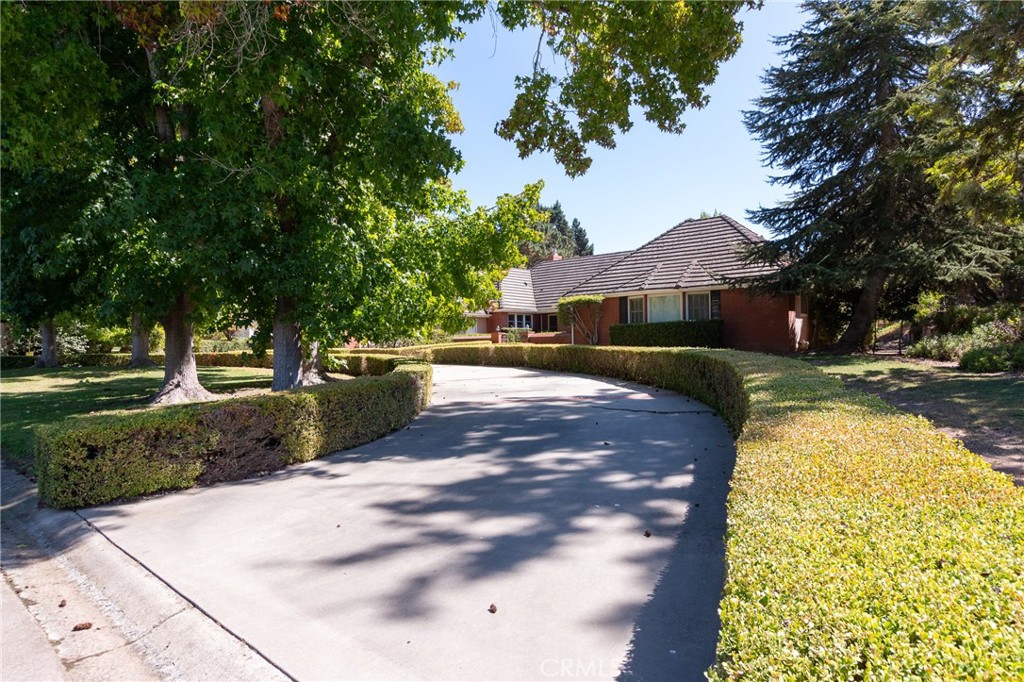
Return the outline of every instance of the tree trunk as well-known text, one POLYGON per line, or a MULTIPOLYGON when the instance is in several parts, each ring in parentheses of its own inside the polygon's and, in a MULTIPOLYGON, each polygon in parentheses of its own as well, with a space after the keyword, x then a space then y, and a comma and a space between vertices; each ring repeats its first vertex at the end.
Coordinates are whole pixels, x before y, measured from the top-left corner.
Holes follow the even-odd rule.
POLYGON ((279 296, 276 301, 276 306, 273 331, 273 370, 272 391, 278 391, 323 383, 325 379, 319 356, 317 343, 310 344, 308 356, 303 354, 301 326, 294 322, 295 301, 289 297, 279 296))
POLYGON ((131 358, 129 364, 130 367, 148 367, 154 364, 149 355, 149 343, 150 329, 149 325, 143 323, 143 319, 140 313, 133 313, 131 320, 132 344, 131 358))
POLYGON ((881 297, 888 274, 883 268, 869 274, 866 280, 852 318, 848 326, 837 343, 834 350, 838 353, 850 353, 866 350, 868 337, 871 330, 871 326, 877 314, 878 304, 881 297))
POLYGON ((198 379, 193 348, 193 322, 191 316, 195 305, 186 294, 180 294, 169 314, 160 320, 165 332, 165 372, 163 385, 152 400, 152 404, 171 404, 214 399, 214 395, 202 387, 198 379))
POLYGON ((51 368, 59 366, 56 344, 56 331, 55 324, 52 318, 43 321, 41 325, 42 351, 35 364, 36 368, 51 368))

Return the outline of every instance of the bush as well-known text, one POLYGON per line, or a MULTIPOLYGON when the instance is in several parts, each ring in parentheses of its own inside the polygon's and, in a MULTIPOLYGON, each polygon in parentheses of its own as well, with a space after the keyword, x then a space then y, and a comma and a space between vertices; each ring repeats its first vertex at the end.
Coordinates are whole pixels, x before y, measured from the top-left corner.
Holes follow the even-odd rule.
POLYGON ((36 358, 32 356, 22 355, 7 355, 5 356, 0 356, 0 371, 27 368, 31 367, 35 364, 36 358))
POLYGON ((125 414, 76 417, 38 428, 35 466, 41 502, 55 508, 77 508, 135 496, 248 477, 359 445, 382 436, 403 426, 429 402, 432 372, 430 366, 396 360, 392 366, 395 371, 385 376, 330 383, 310 388, 255 397, 162 408, 125 414))
POLYGON ((964 353, 960 360, 959 367, 965 370, 975 372, 993 372, 1024 371, 1024 342, 1014 344, 1000 344, 972 349, 964 353))
POLYGON ((796 360, 725 350, 670 350, 508 345, 487 348, 442 347, 420 351, 435 362, 528 366, 622 378, 680 390, 715 407, 737 434, 737 460, 728 500, 727 577, 720 608, 721 622, 716 664, 708 673, 711 680, 1021 679, 1024 627, 1024 491, 925 420, 899 412, 873 396, 844 389, 840 381, 796 360))
POLYGON ((505 341, 509 343, 521 343, 525 341, 530 331, 528 328, 514 328, 510 327, 501 329, 501 331, 505 336, 505 341))
MULTIPOLYGON (((1024 342, 1024 318, 1010 318, 1006 320, 998 319, 981 324, 969 332, 961 334, 951 334, 927 337, 909 347, 907 351, 908 356, 947 361, 957 361, 969 353, 986 349, 992 349, 991 355, 999 348, 1024 342)), ((985 353, 973 353, 971 362, 977 362, 985 353)))
POLYGON ((718 348, 722 347, 722 320, 703 320, 699 321, 680 321, 638 324, 613 324, 610 329, 611 344, 618 346, 681 347, 695 347, 718 348))

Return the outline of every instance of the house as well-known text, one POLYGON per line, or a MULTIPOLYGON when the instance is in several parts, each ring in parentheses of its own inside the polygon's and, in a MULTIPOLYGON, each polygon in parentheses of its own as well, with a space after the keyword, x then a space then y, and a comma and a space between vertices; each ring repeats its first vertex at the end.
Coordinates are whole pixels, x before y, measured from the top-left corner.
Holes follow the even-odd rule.
POLYGON ((808 336, 807 314, 800 297, 754 295, 747 289, 727 282, 771 272, 770 266, 745 264, 742 251, 747 247, 764 239, 732 218, 721 216, 686 220, 635 250, 570 259, 554 259, 537 264, 531 269, 512 269, 500 285, 501 298, 494 310, 478 321, 478 330, 492 332, 505 327, 529 328, 537 332, 559 331, 557 319, 557 301, 566 295, 597 294, 604 296, 598 342, 609 344, 611 325, 684 320, 722 319, 725 346, 746 350, 786 352, 806 347, 808 336))

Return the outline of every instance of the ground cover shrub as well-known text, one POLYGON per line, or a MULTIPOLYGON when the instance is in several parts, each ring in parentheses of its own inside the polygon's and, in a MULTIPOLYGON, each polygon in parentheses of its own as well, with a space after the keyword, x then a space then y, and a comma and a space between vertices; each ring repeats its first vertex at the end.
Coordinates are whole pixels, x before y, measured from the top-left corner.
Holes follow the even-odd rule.
POLYGON ((693 320, 635 324, 615 324, 610 327, 610 337, 612 345, 621 346, 679 347, 696 347, 717 348, 722 347, 722 320, 693 320))
POLYGON ((307 389, 113 415, 90 415, 69 418, 37 429, 35 471, 42 503, 56 508, 77 508, 150 493, 243 478, 315 458, 379 438, 409 422, 429 401, 432 371, 428 365, 394 360, 391 374, 327 383, 307 389))
POLYGON ((616 377, 678 389, 713 406, 737 433, 737 460, 728 501, 727 576, 720 607, 721 623, 716 664, 708 673, 711 680, 1024 679, 1024 491, 924 419, 899 412, 876 397, 843 388, 841 381, 796 360, 725 350, 497 346, 491 350, 441 347, 423 351, 434 362, 519 365, 616 377))
POLYGON ((948 361, 958 361, 963 369, 980 372, 998 372, 1024 369, 1024 364, 1021 360, 1021 347, 1024 343, 1024 317, 1009 317, 982 323, 965 333, 940 335, 922 339, 907 349, 908 356, 948 361))

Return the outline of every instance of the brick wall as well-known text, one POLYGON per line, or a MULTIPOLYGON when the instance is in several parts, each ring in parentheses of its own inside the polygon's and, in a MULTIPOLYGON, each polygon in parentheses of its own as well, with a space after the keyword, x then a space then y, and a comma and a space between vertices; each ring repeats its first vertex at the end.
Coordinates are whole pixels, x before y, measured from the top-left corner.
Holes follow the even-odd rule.
POLYGON ((751 299, 747 290, 737 289, 721 291, 721 313, 723 321, 723 342, 728 347, 745 350, 785 353, 794 350, 795 342, 792 337, 796 314, 793 309, 793 296, 757 296, 751 299))

